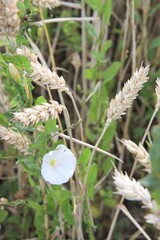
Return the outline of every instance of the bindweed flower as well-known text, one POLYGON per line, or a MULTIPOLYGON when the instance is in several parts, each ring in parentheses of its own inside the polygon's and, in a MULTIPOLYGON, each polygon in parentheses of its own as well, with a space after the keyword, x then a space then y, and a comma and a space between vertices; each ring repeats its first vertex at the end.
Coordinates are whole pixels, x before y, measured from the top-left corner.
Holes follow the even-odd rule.
POLYGON ((56 149, 54 151, 50 151, 50 152, 44 155, 41 168, 41 174, 45 181, 49 183, 59 185, 68 182, 71 177, 73 176, 76 166, 76 159, 74 155, 68 148, 63 145, 58 145, 56 149))

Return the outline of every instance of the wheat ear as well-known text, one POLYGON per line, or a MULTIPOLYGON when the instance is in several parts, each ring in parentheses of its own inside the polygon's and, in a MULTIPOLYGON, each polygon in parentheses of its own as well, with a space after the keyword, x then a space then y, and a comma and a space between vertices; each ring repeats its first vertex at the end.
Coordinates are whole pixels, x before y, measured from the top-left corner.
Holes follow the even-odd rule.
POLYGON ((130 179, 126 172, 125 174, 124 174, 116 169, 115 168, 113 179, 114 179, 114 183, 116 187, 117 191, 116 193, 122 195, 125 199, 135 201, 140 201, 143 203, 143 207, 148 208, 152 208, 152 205, 151 196, 148 190, 149 189, 144 188, 141 184, 134 179, 135 178, 130 179))
POLYGON ((11 38, 15 37, 18 33, 19 29, 19 19, 17 13, 18 10, 16 6, 18 0, 0 0, 0 39, 4 39, 5 37, 6 36, 10 38, 11 38))
POLYGON ((60 6, 61 4, 62 3, 58 0, 32 0, 33 5, 44 8, 49 8, 49 9, 60 6))
POLYGON ((22 134, 16 132, 9 128, 6 128, 0 125, 0 138, 8 142, 9 144, 13 144, 17 150, 18 149, 21 152, 25 154, 23 155, 29 155, 28 149, 31 142, 29 138, 24 135, 20 135, 22 134))
POLYGON ((69 95, 71 95, 71 93, 66 85, 66 83, 63 77, 59 77, 56 72, 52 71, 48 68, 37 61, 37 56, 28 49, 25 47, 20 48, 17 49, 17 53, 21 55, 24 55, 30 60, 33 71, 29 76, 35 83, 39 83, 43 85, 43 86, 47 86, 51 89, 56 89, 62 92, 63 91, 64 91, 69 95))
POLYGON ((23 123, 23 125, 28 126, 28 125, 37 123, 39 121, 46 121, 50 118, 51 119, 57 118, 59 113, 61 113, 64 108, 65 110, 65 107, 61 105, 58 102, 54 101, 53 100, 51 104, 47 103, 43 103, 43 105, 38 105, 31 107, 33 108, 27 108, 22 110, 24 111, 20 112, 15 112, 14 115, 14 120, 23 123))
POLYGON ((121 141, 128 150, 130 152, 134 154, 135 156, 135 160, 139 162, 145 167, 144 170, 149 173, 151 172, 151 167, 150 156, 146 150, 140 142, 138 147, 134 142, 130 140, 122 139, 121 141))
POLYGON ((107 121, 110 122, 113 120, 120 119, 122 116, 126 114, 126 110, 131 107, 133 100, 138 96, 138 92, 142 89, 144 83, 147 82, 148 78, 147 76, 149 71, 149 63, 145 68, 142 66, 137 70, 136 71, 131 78, 131 79, 126 82, 122 90, 116 95, 115 99, 112 99, 109 106, 107 113, 107 121))

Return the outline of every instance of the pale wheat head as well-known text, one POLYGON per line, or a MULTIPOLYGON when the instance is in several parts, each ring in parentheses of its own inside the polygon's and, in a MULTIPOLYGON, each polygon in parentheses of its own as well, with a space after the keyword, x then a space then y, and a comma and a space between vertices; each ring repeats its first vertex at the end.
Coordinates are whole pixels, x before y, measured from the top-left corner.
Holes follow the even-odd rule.
POLYGON ((31 142, 29 138, 24 135, 22 135, 19 133, 14 131, 10 128, 6 128, 0 125, 0 138, 4 140, 10 144, 13 144, 15 147, 17 149, 25 155, 29 155, 28 149, 31 142))
POLYGON ((143 203, 143 207, 148 208, 152 208, 152 205, 151 196, 148 190, 148 189, 145 188, 138 182, 133 178, 131 180, 128 176, 127 173, 124 174, 116 169, 115 168, 113 179, 114 179, 114 183, 116 187, 117 191, 116 193, 122 195, 125 199, 135 201, 140 201, 143 203))
POLYGON ((130 140, 122 139, 121 141, 128 150, 129 151, 135 155, 135 157, 136 161, 140 162, 145 168, 144 170, 150 173, 151 171, 151 167, 150 156, 146 150, 140 142, 138 147, 134 142, 130 140))
POLYGON ((131 107, 133 100, 138 96, 138 92, 142 89, 144 83, 147 82, 148 78, 147 76, 149 71, 149 65, 148 65, 145 67, 141 66, 140 69, 135 72, 131 78, 131 79, 126 82, 122 90, 116 95, 115 99, 112 99, 109 106, 107 113, 107 122, 111 122, 113 120, 119 119, 124 115, 126 114, 126 110, 131 107))
POLYGON ((22 112, 18 112, 14 113, 14 120, 23 123, 24 126, 28 126, 29 125, 34 124, 40 121, 46 121, 49 119, 53 119, 58 117, 58 114, 60 114, 64 108, 61 104, 60 106, 59 103, 53 100, 51 104, 47 103, 43 103, 43 105, 38 105, 34 106, 31 108, 24 108, 22 112))
POLYGON ((49 8, 49 9, 60 6, 61 4, 62 3, 58 0, 32 0, 32 3, 36 6, 38 6, 44 8, 49 8))
POLYGON ((154 201, 156 200, 152 201, 153 205, 153 207, 150 211, 150 213, 148 213, 145 217, 146 222, 151 224, 155 226, 154 227, 158 229, 159 231, 160 229, 160 209, 156 201, 154 201))
POLYGON ((39 83, 45 86, 47 86, 51 89, 56 89, 62 92, 63 91, 64 91, 69 95, 71 95, 71 93, 66 85, 66 83, 63 77, 59 77, 56 72, 52 71, 47 67, 39 63, 39 61, 37 61, 37 55, 29 50, 29 49, 23 46, 22 47, 17 49, 17 54, 24 55, 30 60, 33 71, 29 76, 34 82, 38 84, 39 83))
POLYGON ((18 0, 0 0, 0 38, 3 39, 5 38, 5 36, 13 38, 14 37, 18 34, 19 28, 19 19, 17 13, 18 10, 16 6, 18 0))

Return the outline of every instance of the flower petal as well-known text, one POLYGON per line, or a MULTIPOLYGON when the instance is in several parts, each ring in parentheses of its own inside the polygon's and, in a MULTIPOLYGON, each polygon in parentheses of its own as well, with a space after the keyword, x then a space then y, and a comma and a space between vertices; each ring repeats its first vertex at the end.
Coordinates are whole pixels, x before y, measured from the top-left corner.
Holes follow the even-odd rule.
POLYGON ((43 176, 44 180, 52 184, 58 184, 56 185, 62 184, 66 182, 73 176, 76 166, 76 159, 74 155, 68 148, 63 145, 58 145, 55 151, 51 151, 48 153, 44 155, 41 170, 41 175, 43 176), (55 161, 55 165, 53 166, 50 161, 52 160, 53 158, 55 161))

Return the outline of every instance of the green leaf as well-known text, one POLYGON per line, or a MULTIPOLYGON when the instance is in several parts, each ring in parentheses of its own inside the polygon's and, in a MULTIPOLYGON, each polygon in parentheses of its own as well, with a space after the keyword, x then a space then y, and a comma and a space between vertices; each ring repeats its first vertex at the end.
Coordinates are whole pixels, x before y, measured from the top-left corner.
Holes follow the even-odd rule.
POLYGON ((98 72, 96 67, 88 69, 87 68, 85 74, 87 79, 90 80, 97 80, 98 76, 98 72))
POLYGON ((106 150, 106 151, 110 149, 110 145, 113 141, 114 136, 115 138, 116 128, 117 124, 116 121, 113 121, 108 128, 101 142, 101 145, 100 145, 102 149, 106 150))
POLYGON ((82 152, 80 156, 78 161, 79 163, 80 164, 84 166, 86 166, 87 165, 91 154, 91 150, 89 148, 85 148, 82 152))
POLYGON ((64 218, 67 222, 68 224, 73 225, 74 225, 73 210, 71 206, 70 202, 67 202, 65 203, 61 206, 63 214, 64 214, 64 218))
POLYGON ((121 65, 120 62, 113 62, 109 68, 108 66, 108 69, 103 72, 102 74, 103 80, 104 78, 103 84, 105 84, 110 81, 115 77, 119 70, 121 65))
POLYGON ((151 51, 151 50, 160 46, 160 37, 157 37, 153 39, 150 45, 149 51, 151 51))
POLYGON ((159 181, 156 177, 151 174, 148 175, 142 179, 141 178, 140 183, 143 183, 141 184, 148 188, 149 187, 155 188, 156 190, 156 188, 159 189, 159 181))
POLYGON ((86 2, 93 10, 97 10, 100 14, 102 12, 103 6, 101 0, 86 0, 86 2))
POLYGON ((45 130, 46 134, 50 135, 52 131, 53 132, 57 132, 58 131, 56 125, 56 119, 51 120, 49 119, 45 124, 45 130))
POLYGON ((9 214, 8 213, 6 210, 0 210, 0 223, 3 223, 6 219, 9 214))
POLYGON ((112 0, 106 0, 105 2, 104 17, 105 21, 109 26, 110 22, 110 19, 112 11, 112 0))
POLYGON ((156 178, 160 179, 160 149, 159 151, 160 147, 160 127, 158 126, 157 126, 153 128, 152 133, 153 139, 153 143, 150 149, 150 156, 152 169, 152 173, 156 178))
POLYGON ((98 171, 97 166, 94 162, 94 164, 92 164, 89 171, 87 180, 88 192, 90 198, 93 199, 94 197, 94 187, 97 177, 98 171))
POLYGON ((103 46, 102 47, 101 51, 104 53, 106 53, 112 45, 112 41, 111 40, 107 40, 103 46))
POLYGON ((36 202, 32 200, 29 200, 27 204, 29 207, 36 211, 40 212, 42 207, 41 205, 36 202))
POLYGON ((17 6, 21 12, 22 15, 25 15, 26 11, 26 9, 24 3, 20 2, 19 3, 18 1, 17 6))
POLYGON ((5 116, 1 113, 0 114, 0 124, 4 126, 8 126, 9 124, 9 123, 5 116))
POLYGON ((43 103, 47 103, 47 100, 42 96, 38 97, 35 101, 35 105, 42 105, 43 103))

